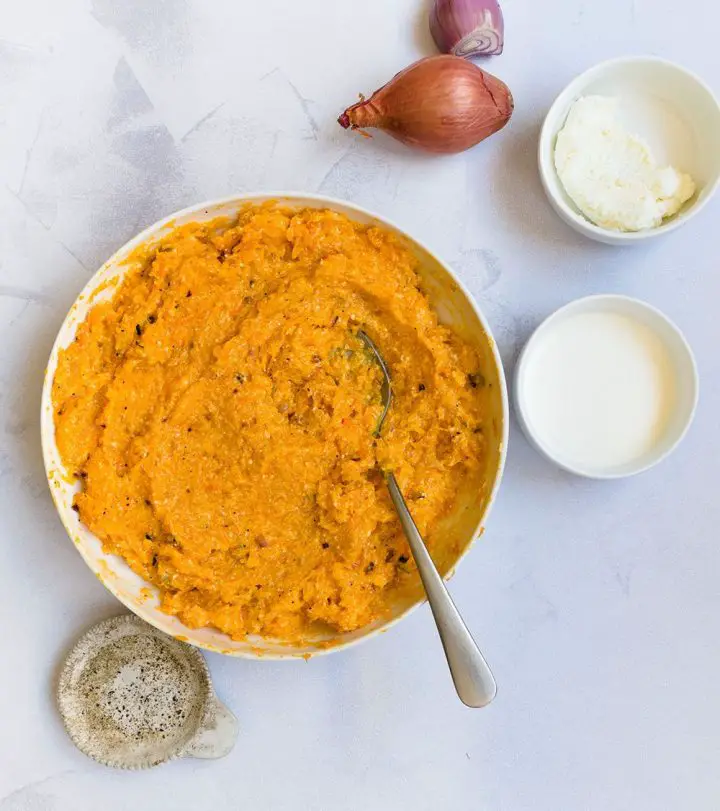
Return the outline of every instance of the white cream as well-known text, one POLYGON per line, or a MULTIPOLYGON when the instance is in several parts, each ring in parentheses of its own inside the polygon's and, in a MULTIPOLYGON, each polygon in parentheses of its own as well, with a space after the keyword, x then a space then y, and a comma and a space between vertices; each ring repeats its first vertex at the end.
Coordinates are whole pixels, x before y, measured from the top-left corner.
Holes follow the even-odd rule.
POLYGON ((676 403, 676 385, 674 367, 666 345, 654 331, 640 321, 620 313, 596 311, 580 313, 560 319, 538 333, 532 351, 526 360, 522 396, 526 420, 537 439, 554 458, 570 467, 593 473, 613 471, 635 462, 649 452, 663 436, 676 403))
POLYGON ((695 184, 691 177, 670 166, 659 167, 648 144, 640 136, 626 132, 619 120, 619 104, 616 98, 600 96, 587 96, 579 99, 572 105, 566 121, 557 138, 554 156, 556 171, 567 193, 585 216, 599 226, 615 231, 637 231, 659 226, 664 219, 677 213, 685 202, 695 194, 695 184))

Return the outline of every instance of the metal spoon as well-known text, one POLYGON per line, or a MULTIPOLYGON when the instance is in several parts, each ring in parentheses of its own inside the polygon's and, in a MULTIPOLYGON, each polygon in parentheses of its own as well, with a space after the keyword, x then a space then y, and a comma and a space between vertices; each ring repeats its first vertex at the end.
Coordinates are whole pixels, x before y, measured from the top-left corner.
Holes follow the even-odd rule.
MULTIPOLYGON (((497 691, 496 683, 488 665, 454 604, 415 524, 393 473, 385 472, 388 489, 414 557, 437 627, 457 693, 463 703, 470 707, 483 708, 492 701, 497 691)), ((392 401, 392 388, 389 370, 376 345, 364 331, 360 330, 357 334, 370 350, 382 371, 384 379, 381 391, 383 410, 375 430, 375 436, 379 436, 392 401)))

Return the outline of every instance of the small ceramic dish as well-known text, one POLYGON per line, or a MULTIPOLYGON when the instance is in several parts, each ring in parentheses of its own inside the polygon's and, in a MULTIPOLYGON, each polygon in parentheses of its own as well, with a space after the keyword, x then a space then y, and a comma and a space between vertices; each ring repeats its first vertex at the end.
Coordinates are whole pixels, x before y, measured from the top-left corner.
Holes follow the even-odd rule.
POLYGON ((698 396, 698 374, 692 351, 679 329, 664 314, 645 302, 619 295, 598 295, 576 300, 556 311, 537 327, 522 351, 515 370, 514 403, 519 422, 530 442, 546 457, 569 472, 589 478, 606 479, 626 477, 645 471, 667 457, 684 437, 694 417, 698 396))
POLYGON ((546 116, 540 135, 538 158, 541 181, 550 203, 561 218, 575 230, 594 240, 615 245, 634 244, 672 231, 684 224, 705 206, 720 182, 720 105, 707 85, 694 74, 679 66, 660 58, 638 56, 617 59, 599 64, 574 79, 555 100, 546 116), (554 158, 556 137, 564 124, 571 106, 578 98, 589 95, 611 96, 619 99, 622 122, 629 133, 641 136, 649 145, 659 165, 670 165, 691 175, 696 184, 696 193, 674 217, 668 218, 660 227, 634 232, 613 231, 595 225, 582 214, 567 194, 556 172, 554 158))
POLYGON ((173 639, 132 615, 124 615, 101 622, 84 634, 67 657, 60 675, 57 693, 58 706, 66 729, 73 742, 86 755, 107 766, 128 769, 149 768, 178 757, 218 758, 230 753, 238 733, 237 719, 215 696, 206 662, 198 650, 173 639))

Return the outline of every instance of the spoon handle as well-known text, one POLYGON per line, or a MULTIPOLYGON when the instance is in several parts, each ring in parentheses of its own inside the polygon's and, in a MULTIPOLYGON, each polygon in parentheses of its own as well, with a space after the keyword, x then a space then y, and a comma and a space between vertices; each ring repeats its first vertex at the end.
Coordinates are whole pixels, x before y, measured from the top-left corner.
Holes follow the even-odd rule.
POLYGON ((387 478, 389 491, 417 565, 444 649, 457 694, 466 706, 480 708, 490 703, 496 695, 497 688, 493 675, 451 598, 439 573, 413 520, 393 473, 389 472, 387 478))

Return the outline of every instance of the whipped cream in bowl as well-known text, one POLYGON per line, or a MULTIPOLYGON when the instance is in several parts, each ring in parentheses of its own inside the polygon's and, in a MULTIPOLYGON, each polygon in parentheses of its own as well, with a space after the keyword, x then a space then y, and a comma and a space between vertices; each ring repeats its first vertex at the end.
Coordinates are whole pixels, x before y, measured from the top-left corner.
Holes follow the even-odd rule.
POLYGON ((670 232, 685 223, 703 208, 720 182, 720 105, 710 89, 697 76, 674 64, 655 57, 626 57, 597 65, 571 82, 551 106, 542 128, 538 153, 541 182, 552 206, 564 221, 579 232, 595 240, 616 245, 630 244, 670 232))
POLYGON ((650 146, 642 136, 627 131, 621 121, 620 101, 617 97, 597 96, 583 96, 573 103, 565 123, 557 136, 554 154, 555 168, 566 192, 587 219, 604 228, 616 231, 639 231, 660 226, 666 218, 676 215, 696 191, 696 185, 691 176, 671 166, 659 166, 650 146))

